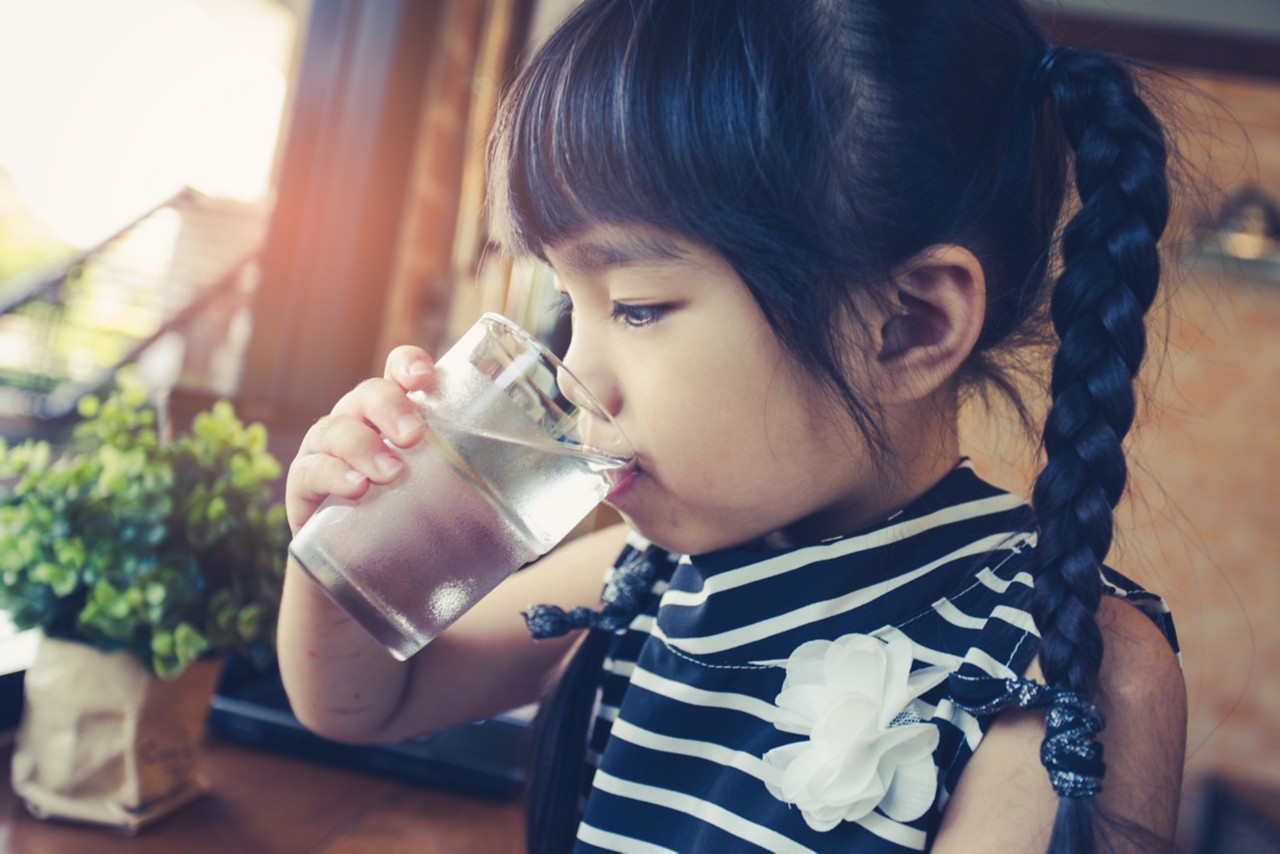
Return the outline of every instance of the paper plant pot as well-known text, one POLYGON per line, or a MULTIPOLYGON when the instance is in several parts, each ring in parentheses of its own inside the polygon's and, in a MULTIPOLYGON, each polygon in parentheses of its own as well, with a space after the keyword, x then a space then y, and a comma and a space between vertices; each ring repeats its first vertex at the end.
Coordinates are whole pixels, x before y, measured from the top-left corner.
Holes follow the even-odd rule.
POLYGON ((12 785, 33 816, 101 825, 132 834, 201 794, 205 788, 197 773, 197 761, 210 699, 221 669, 221 660, 199 661, 175 680, 163 682, 128 653, 105 653, 85 644, 42 638, 33 664, 26 674, 24 711, 17 734, 12 763, 12 785))

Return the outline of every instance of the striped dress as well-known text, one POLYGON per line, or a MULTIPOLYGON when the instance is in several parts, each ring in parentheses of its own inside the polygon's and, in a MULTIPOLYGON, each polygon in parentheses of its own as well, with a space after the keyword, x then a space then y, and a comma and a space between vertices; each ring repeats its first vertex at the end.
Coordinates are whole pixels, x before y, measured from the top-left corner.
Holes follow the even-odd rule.
MULTIPOLYGON (((637 560, 653 561, 657 570, 647 607, 614 637, 605 662, 587 756, 593 768, 576 850, 641 852, 814 851, 892 852, 927 849, 960 774, 991 721, 960 710, 950 692, 951 679, 985 680, 1021 676, 1038 650, 1038 633, 1028 610, 1032 584, 1030 511, 1024 502, 981 481, 965 461, 920 499, 884 523, 854 535, 785 551, 739 549, 692 557, 669 554, 634 538, 615 567, 637 560), (764 755, 805 737, 779 728, 778 698, 791 654, 805 642, 840 638, 863 634, 910 651, 911 671, 943 674, 893 722, 924 723, 938 730, 934 748, 923 815, 911 820, 896 820, 880 808, 826 830, 814 830, 797 807, 770 793, 779 773, 764 755)), ((1177 646, 1165 603, 1108 569, 1104 571, 1104 589, 1141 607, 1177 646)))

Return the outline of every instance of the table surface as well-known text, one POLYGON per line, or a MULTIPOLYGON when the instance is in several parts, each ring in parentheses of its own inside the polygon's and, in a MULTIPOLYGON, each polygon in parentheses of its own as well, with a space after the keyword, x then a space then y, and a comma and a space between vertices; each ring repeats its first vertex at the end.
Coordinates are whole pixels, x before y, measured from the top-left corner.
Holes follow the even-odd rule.
MULTIPOLYGON (((523 811, 518 800, 486 800, 254 750, 212 736, 204 742, 200 773, 209 791, 135 836, 33 818, 14 794, 7 772, 0 784, 0 851, 10 854, 202 854, 206 852, 245 852, 249 854, 298 854, 302 852, 399 854, 500 854, 523 851, 523 811)), ((0 766, 7 769, 12 746, 0 748, 0 766)))

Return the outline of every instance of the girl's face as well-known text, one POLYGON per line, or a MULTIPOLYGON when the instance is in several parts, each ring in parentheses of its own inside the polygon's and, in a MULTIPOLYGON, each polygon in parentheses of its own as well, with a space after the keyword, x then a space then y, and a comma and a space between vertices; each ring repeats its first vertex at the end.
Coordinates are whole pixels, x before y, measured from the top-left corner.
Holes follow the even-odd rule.
POLYGON ((675 552, 700 553, 739 545, 773 533, 783 542, 812 540, 856 530, 890 509, 877 487, 866 442, 842 408, 822 404, 814 382, 789 359, 740 277, 720 254, 653 228, 598 226, 547 250, 564 298, 573 308, 573 337, 564 362, 615 416, 637 451, 635 476, 624 480, 608 500, 640 534, 675 552))

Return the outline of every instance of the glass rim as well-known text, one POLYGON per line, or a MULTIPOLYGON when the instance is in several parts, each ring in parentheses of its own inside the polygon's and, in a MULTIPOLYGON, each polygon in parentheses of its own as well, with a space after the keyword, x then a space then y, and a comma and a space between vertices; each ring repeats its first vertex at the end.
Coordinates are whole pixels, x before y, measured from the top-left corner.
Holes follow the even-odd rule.
POLYGON ((477 322, 499 327, 512 334, 524 344, 535 350, 538 356, 548 362, 557 372, 556 386, 563 396, 563 386, 558 377, 558 373, 562 372, 571 378, 589 406, 584 407, 570 400, 575 409, 589 408, 597 417, 602 417, 617 433, 625 447, 626 454, 609 453, 629 459, 635 457, 634 445, 613 416, 594 394, 573 371, 568 368, 560 358, 533 334, 513 320, 497 312, 486 311, 478 318, 477 322))

